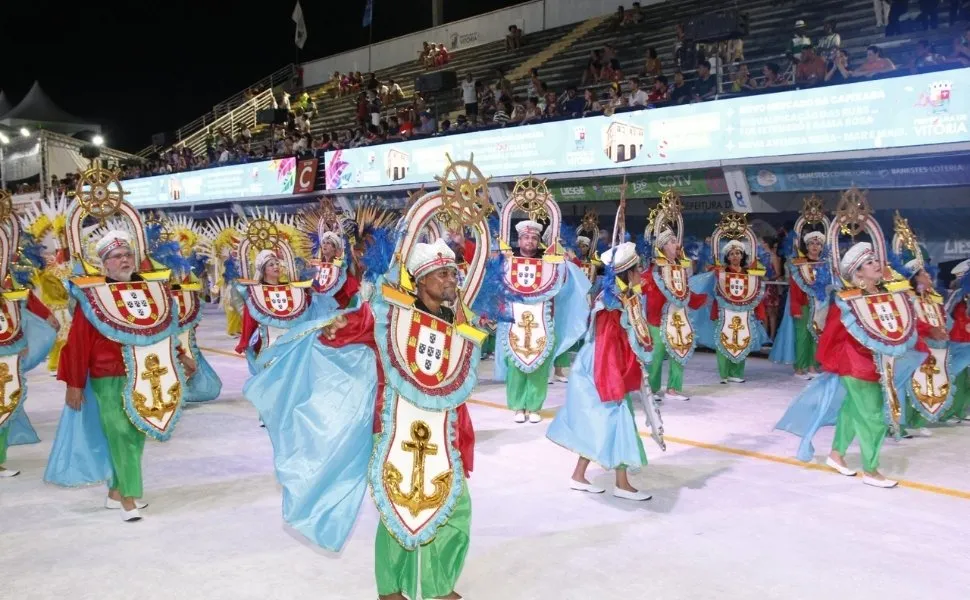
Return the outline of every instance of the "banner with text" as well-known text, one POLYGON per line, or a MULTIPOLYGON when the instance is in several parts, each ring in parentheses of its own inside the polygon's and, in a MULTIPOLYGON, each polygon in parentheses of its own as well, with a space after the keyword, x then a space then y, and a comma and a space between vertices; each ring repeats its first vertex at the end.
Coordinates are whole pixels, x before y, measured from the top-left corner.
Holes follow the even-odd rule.
POLYGON ((967 122, 970 115, 970 68, 947 71, 639 111, 437 137, 325 153, 327 190, 430 183, 445 170, 448 155, 455 160, 473 158, 484 174, 494 177, 588 171, 627 167, 673 165, 680 163, 773 157, 828 152, 868 150, 970 141, 967 122))
POLYGON ((296 158, 280 159, 157 176, 121 181, 128 202, 140 209, 177 204, 228 201, 243 199, 286 195, 294 193, 296 176, 296 158))
MULTIPOLYGON (((627 198, 657 198, 665 190, 674 190, 685 196, 695 196, 727 193, 721 169, 687 171, 665 174, 655 173, 635 174, 627 178, 628 189, 627 198)), ((591 202, 619 200, 622 177, 610 177, 584 180, 559 180, 549 182, 549 188, 559 202, 591 202)))
POLYGON ((902 160, 872 161, 842 161, 825 164, 780 165, 746 169, 745 173, 751 189, 756 192, 811 191, 843 190, 855 185, 864 189, 901 189, 921 187, 940 187, 970 185, 970 156, 960 155, 951 157, 909 158, 902 160))

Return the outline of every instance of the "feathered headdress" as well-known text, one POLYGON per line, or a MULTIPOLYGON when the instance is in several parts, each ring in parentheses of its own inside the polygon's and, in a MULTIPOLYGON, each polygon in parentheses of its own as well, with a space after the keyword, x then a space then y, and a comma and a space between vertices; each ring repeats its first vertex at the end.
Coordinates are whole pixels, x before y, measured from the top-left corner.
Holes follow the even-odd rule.
POLYGON ((70 202, 64 194, 58 198, 52 195, 35 203, 26 205, 18 218, 25 234, 29 234, 46 252, 53 254, 58 262, 66 262, 69 258, 66 253, 67 243, 67 210, 70 202))
POLYGON ((505 264, 506 258, 504 253, 497 253, 486 261, 485 274, 478 294, 470 308, 474 313, 487 320, 501 322, 510 322, 514 319, 511 310, 512 303, 522 301, 522 296, 510 290, 504 282, 506 268, 505 264))

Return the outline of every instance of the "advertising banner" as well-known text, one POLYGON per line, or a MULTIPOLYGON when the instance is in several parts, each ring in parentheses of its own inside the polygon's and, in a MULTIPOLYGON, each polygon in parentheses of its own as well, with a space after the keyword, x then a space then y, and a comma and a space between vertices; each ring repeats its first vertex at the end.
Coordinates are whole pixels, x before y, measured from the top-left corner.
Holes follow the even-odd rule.
POLYGON ((328 152, 325 163, 327 190, 430 183, 445 170, 448 155, 455 160, 473 158, 483 173, 493 177, 590 171, 628 167, 674 165, 681 163, 776 157, 815 153, 895 148, 970 141, 970 68, 947 71, 639 111, 483 131, 328 152))
POLYGON ((970 156, 910 158, 902 160, 872 161, 842 161, 824 164, 794 164, 745 169, 746 177, 752 190, 758 192, 845 190, 853 184, 863 189, 887 189, 970 185, 970 156))
POLYGON ((213 202, 293 194, 295 189, 296 171, 296 158, 273 160, 127 180, 121 182, 126 193, 126 200, 139 209, 178 204, 189 204, 203 202, 213 202))
MULTIPOLYGON (((665 174, 657 173, 634 174, 627 178, 628 187, 627 198, 658 198, 663 191, 670 189, 677 191, 683 196, 695 196, 719 194, 727 192, 721 169, 685 171, 665 174)), ((611 177, 583 180, 558 180, 549 182, 549 188, 559 202, 591 202, 619 200, 622 177, 611 177)))

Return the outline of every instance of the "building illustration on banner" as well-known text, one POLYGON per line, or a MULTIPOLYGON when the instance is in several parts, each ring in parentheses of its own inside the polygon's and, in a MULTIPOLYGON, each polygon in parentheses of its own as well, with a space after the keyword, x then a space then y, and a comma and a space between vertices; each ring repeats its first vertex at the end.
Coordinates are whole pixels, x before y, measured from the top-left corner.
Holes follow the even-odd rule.
POLYGON ((410 166, 410 154, 394 148, 390 148, 385 155, 385 170, 387 178, 392 181, 400 181, 406 177, 410 166))
POLYGON ((635 159, 643 147, 644 135, 644 129, 639 126, 614 120, 606 129, 604 140, 604 151, 607 157, 615 163, 625 162, 635 159))

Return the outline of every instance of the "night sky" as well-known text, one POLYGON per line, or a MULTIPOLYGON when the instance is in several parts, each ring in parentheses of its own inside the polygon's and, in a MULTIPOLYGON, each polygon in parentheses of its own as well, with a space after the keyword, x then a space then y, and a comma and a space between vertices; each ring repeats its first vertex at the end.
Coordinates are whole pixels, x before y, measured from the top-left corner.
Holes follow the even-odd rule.
MULTIPOLYGON (((215 105, 297 58, 292 17, 295 0, 269 0, 257 3, 202 0, 155 2, 109 0, 56 3, 36 0, 0 1, 3 52, 0 87, 15 106, 37 79, 53 101, 70 113, 102 124, 107 145, 134 153, 150 144, 152 134, 176 129, 199 117, 215 105)), ((304 62, 368 44, 368 30, 361 26, 365 0, 301 0, 309 37, 298 58, 304 62)), ((375 0, 373 37, 375 42, 431 27, 431 0, 375 0)), ((512 0, 444 0, 445 23, 518 3, 512 0)))

